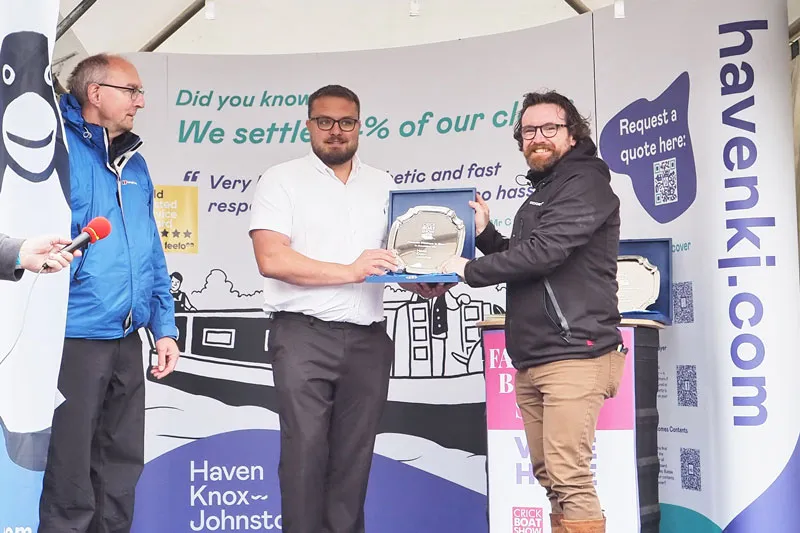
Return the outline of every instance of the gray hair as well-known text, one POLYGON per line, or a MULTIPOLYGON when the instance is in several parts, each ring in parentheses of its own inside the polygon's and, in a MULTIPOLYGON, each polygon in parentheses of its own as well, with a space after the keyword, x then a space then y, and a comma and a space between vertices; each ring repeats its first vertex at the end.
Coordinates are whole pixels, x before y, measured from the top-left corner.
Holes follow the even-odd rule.
POLYGON ((85 105, 88 99, 88 86, 92 83, 100 83, 104 81, 111 61, 117 56, 101 53, 86 58, 80 61, 74 69, 68 80, 68 91, 77 99, 81 106, 85 105))

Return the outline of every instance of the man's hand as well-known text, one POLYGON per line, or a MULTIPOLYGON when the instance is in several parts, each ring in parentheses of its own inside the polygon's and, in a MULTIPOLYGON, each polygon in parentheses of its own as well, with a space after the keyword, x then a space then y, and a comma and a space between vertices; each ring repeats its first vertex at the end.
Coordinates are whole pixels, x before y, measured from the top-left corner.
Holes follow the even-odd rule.
POLYGON ((451 288, 457 284, 455 283, 400 283, 399 285, 404 289, 419 295, 427 299, 439 297, 447 292, 451 288))
POLYGON ((349 266, 352 276, 352 283, 358 283, 362 282, 370 275, 382 275, 389 271, 397 271, 397 258, 393 252, 385 249, 374 249, 372 250, 366 250, 352 263, 349 266))
POLYGON ((489 208, 487 203, 483 199, 479 192, 476 195, 476 201, 470 201, 469 204, 475 211, 475 222, 476 236, 481 234, 489 223, 490 217, 489 208))
POLYGON ((461 279, 465 279, 464 273, 465 265, 470 261, 465 258, 460 256, 456 256, 448 260, 442 265, 441 269, 442 273, 456 273, 461 279))
POLYGON ((81 251, 77 250, 72 254, 68 252, 59 252, 60 249, 72 242, 71 240, 62 238, 57 236, 40 236, 25 240, 22 245, 19 253, 21 266, 25 269, 34 272, 39 272, 43 266, 48 267, 41 271, 47 273, 57 272, 65 268, 68 268, 74 257, 81 256, 81 251))
POLYGON ((158 365, 151 370, 152 375, 158 379, 162 379, 173 371, 180 355, 179 349, 174 339, 168 337, 164 337, 156 341, 156 348, 158 356, 158 365))

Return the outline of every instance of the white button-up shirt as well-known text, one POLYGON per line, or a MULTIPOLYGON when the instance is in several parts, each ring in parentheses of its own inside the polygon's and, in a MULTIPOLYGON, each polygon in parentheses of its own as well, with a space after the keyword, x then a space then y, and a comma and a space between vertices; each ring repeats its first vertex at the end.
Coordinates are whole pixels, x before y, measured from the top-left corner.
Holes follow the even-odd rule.
MULTIPOLYGON (((312 259, 349 265, 365 250, 385 247, 388 228, 388 202, 393 183, 390 173, 365 165, 356 154, 348 181, 344 184, 312 151, 308 156, 276 165, 264 172, 255 190, 252 206, 250 230, 265 229, 288 235, 293 250, 312 259)), ((366 325, 383 320, 383 283, 364 283, 329 286, 300 286, 269 278, 264 279, 264 309, 268 314, 278 311, 298 312, 328 321, 340 321, 366 325)))

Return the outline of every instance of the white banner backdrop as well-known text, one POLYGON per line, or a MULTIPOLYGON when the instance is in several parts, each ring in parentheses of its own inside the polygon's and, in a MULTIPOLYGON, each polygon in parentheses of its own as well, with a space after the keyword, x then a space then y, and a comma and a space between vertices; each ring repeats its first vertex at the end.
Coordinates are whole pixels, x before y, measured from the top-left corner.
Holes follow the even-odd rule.
MULTIPOLYGON (((153 532, 231 524, 268 527, 280 512, 277 480, 278 428, 269 354, 265 352, 265 328, 260 281, 247 232, 251 197, 259 174, 272 164, 309 153, 305 123, 308 95, 323 84, 340 83, 353 89, 361 97, 363 129, 360 154, 365 162, 391 172, 399 190, 474 186, 489 200, 498 229, 507 231, 518 205, 528 193, 525 162, 511 135, 523 92, 554 87, 569 95, 584 112, 593 116, 594 102, 591 31, 591 18, 583 17, 533 30, 419 47, 338 54, 260 57, 135 56, 148 92, 148 103, 137 125, 158 192, 157 215, 164 221, 169 267, 175 273, 177 299, 193 310, 177 313, 185 347, 178 374, 162 383, 148 383, 148 463, 139 487, 135 530, 153 532), (571 56, 572 68, 561 68, 561 54, 536 56, 536 69, 529 68, 531 43, 545 42, 571 56), (246 479, 228 481, 210 478, 212 466, 245 467, 246 479), (226 505, 224 490, 245 490, 267 500, 248 499, 248 505, 226 505), (169 518, 157 510, 170 507, 169 518)), ((486 434, 482 355, 477 322, 504 309, 503 287, 470 290, 462 285, 432 303, 388 285, 385 298, 389 332, 396 341, 396 356, 386 413, 380 430, 367 504, 367 527, 387 533, 414 531, 486 531, 486 434), (425 327, 427 360, 410 359, 411 325, 425 327)))
POLYGON ((789 50, 786 40, 787 4, 780 0, 759 1, 663 2, 626 2, 625 19, 615 19, 607 9, 594 15, 597 101, 601 154, 615 173, 613 180, 621 199, 624 238, 672 237, 673 241, 673 283, 674 325, 662 333, 659 375, 659 446, 662 531, 743 533, 747 531, 800 530, 800 512, 795 502, 800 492, 800 455, 798 451, 798 362, 791 337, 798 324, 797 232, 793 159, 789 50), (679 28, 681 39, 657 39, 679 28))
MULTIPOLYGON (((59 4, 57 0, 0 0, 0 232, 19 238, 48 234, 70 235, 70 212, 65 192, 69 190, 69 164, 60 117, 57 111, 50 70, 59 4)), ((0 531, 19 531, 16 527, 27 525, 36 514, 53 412, 63 399, 56 389, 62 349, 69 276, 68 272, 43 275, 38 280, 34 273, 26 272, 19 282, 0 282, 0 481, 0 531)))
MULTIPOLYGON (((209 464, 264 465, 264 480, 240 481, 270 495, 265 511, 275 517, 280 512, 273 463, 278 459, 268 354, 264 352, 259 281, 245 229, 254 180, 269 164, 305 154, 309 147, 303 130, 307 95, 322 84, 342 82, 362 96, 362 158, 394 175, 399 189, 476 186, 490 204, 496 224, 506 232, 528 186, 522 178, 527 168, 511 137, 511 123, 523 92, 553 87, 573 98, 578 108, 591 117, 602 153, 614 170, 613 184, 623 202, 623 239, 673 237, 675 324, 662 334, 661 394, 662 531, 697 531, 748 522, 746 509, 791 464, 798 423, 785 420, 797 397, 784 385, 795 365, 775 350, 755 374, 768 377, 770 417, 761 425, 746 425, 759 410, 748 406, 748 380, 758 361, 741 345, 730 366, 720 368, 718 353, 730 354, 731 343, 759 345, 757 338, 724 333, 731 305, 739 318, 763 329, 755 335, 777 347, 781 326, 796 323, 796 300, 783 299, 780 313, 760 315, 761 304, 774 291, 797 288, 787 71, 778 60, 787 54, 780 29, 786 27, 779 0, 755 10, 748 2, 658 7, 657 2, 627 2, 625 19, 614 19, 611 10, 513 34, 395 50, 275 57, 140 57, 151 94, 144 138, 151 141, 147 152, 157 182, 163 187, 164 220, 173 220, 167 229, 170 268, 181 274, 181 290, 196 311, 186 312, 186 356, 180 374, 167 384, 151 384, 148 448, 156 458, 143 477, 137 527, 165 527, 147 510, 175 497, 179 523, 225 524, 225 517, 252 516, 253 507, 213 505, 190 470, 208 458, 209 464), (724 24, 765 19, 769 29, 750 31, 754 48, 741 58, 755 69, 756 89, 775 95, 753 106, 770 126, 768 143, 744 130, 737 135, 723 122, 723 111, 754 93, 721 95, 720 75, 740 58, 720 58, 720 51, 741 41, 724 24), (726 159, 751 157, 746 147, 740 155, 726 143, 745 132, 758 144, 758 164, 769 166, 770 190, 758 189, 763 213, 725 216, 725 202, 747 199, 745 182, 724 180, 749 175, 725 167, 726 159), (730 253, 720 247, 756 239, 746 232, 748 222, 724 222, 750 216, 749 227, 776 256, 780 248, 787 253, 770 271, 780 289, 740 274, 742 290, 728 292, 728 277, 737 274, 717 261, 726 257, 755 256, 757 253, 730 253), (737 486, 728 480, 744 448, 768 434, 782 452, 749 464, 751 490, 709 490, 709 485, 737 486), (653 20, 664 27, 693 27, 685 44, 643 48, 634 44, 653 32, 653 20), (531 43, 547 42, 557 53, 532 56, 531 43), (216 435, 167 454, 184 439, 216 435), (757 228, 761 217, 776 216, 775 228, 757 228), (225 338, 209 338, 209 331, 231 330, 225 338), (197 204, 197 228, 190 215, 197 204)), ((376 448, 376 461, 368 498, 368 523, 382 531, 433 531, 443 525, 464 531, 486 531, 484 389, 475 322, 503 309, 503 287, 469 290, 461 285, 437 303, 416 302, 409 294, 387 286, 386 299, 389 330, 398 343, 390 402, 376 448), (426 311, 431 361, 410 361, 410 325, 422 308, 426 311)), ((204 490, 239 487, 220 480, 204 490)), ((746 71, 726 83, 746 85, 746 71)), ((747 108, 732 117, 756 120, 747 108)))
MULTIPOLYGON (((520 32, 407 48, 345 53, 274 56, 134 55, 147 90, 147 106, 136 119, 156 187, 156 204, 171 273, 183 354, 177 372, 162 382, 148 382, 146 466, 137 491, 136 532, 280 529, 280 500, 277 481, 278 424, 259 277, 247 232, 254 183, 268 166, 309 152, 308 136, 304 129, 308 94, 324 84, 339 83, 354 89, 362 99, 361 158, 393 175, 399 189, 475 186, 489 202, 496 227, 508 234, 515 211, 527 195, 526 164, 510 135, 524 92, 552 88, 568 95, 591 120, 600 149, 614 172, 612 183, 622 201, 623 239, 673 237, 675 325, 663 332, 659 392, 662 532, 689 532, 800 529, 797 498, 797 396, 789 382, 797 370, 785 331, 797 324, 798 280, 785 5, 778 1, 715 0, 702 3, 628 0, 625 19, 614 19, 612 9, 520 32), (749 257, 768 265, 769 281, 757 279, 759 268, 725 260, 749 257), (677 28, 688 30, 682 39, 653 40, 677 28), (759 445, 759 453, 745 454, 748 445, 759 445), (723 89, 738 83, 742 92, 723 89)), ((385 292, 388 328, 397 345, 388 407, 380 430, 367 502, 367 528, 382 532, 487 531, 485 392, 477 321, 504 311, 504 286, 473 290, 460 285, 435 302, 420 301, 390 285, 385 292), (411 326, 425 327, 428 360, 411 360, 411 326)), ((617 481, 598 466, 598 485, 610 486, 617 481)))

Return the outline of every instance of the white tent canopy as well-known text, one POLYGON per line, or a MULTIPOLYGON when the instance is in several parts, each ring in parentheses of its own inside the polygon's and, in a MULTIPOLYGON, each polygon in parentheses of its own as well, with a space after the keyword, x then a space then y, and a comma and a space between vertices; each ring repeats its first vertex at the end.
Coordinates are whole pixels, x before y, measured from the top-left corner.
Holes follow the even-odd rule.
MULTIPOLYGON (((332 2, 313 0, 140 0, 136 2, 124 2, 120 0, 60 0, 61 30, 67 28, 57 43, 54 56, 54 72, 62 83, 76 62, 87 55, 102 52, 128 53, 143 50, 174 53, 239 54, 307 53, 394 47, 458 39, 521 29, 549 23, 612 5, 616 0, 343 0, 332 2)), ((800 32, 800 0, 787 0, 788 20, 793 23, 787 31, 787 43, 800 32)), ((532 45, 532 52, 559 53, 555 50, 532 45)), ((629 10, 635 7, 622 1, 616 1, 629 10)))

